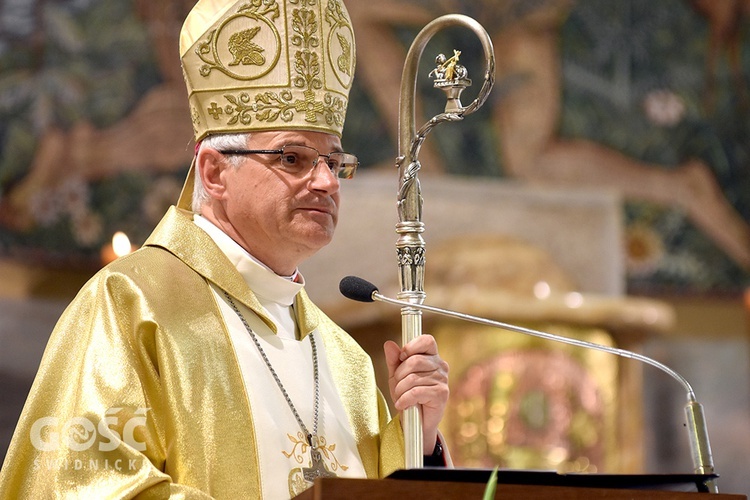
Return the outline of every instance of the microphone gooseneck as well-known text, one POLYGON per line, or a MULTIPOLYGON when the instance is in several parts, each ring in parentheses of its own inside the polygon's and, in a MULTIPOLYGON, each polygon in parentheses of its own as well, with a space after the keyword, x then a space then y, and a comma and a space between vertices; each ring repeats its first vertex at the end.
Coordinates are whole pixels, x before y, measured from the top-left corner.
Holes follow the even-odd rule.
MULTIPOLYGON (((379 301, 402 307, 406 306, 446 316, 495 327, 557 342, 605 352, 626 358, 637 360, 652 366, 666 373, 679 382, 687 392, 688 403, 686 407, 687 425, 690 441, 690 447, 695 473, 711 475, 715 473, 702 404, 697 402, 693 388, 685 378, 674 370, 660 362, 646 356, 630 351, 557 335, 449 310, 423 304, 418 304, 391 298, 380 294, 375 285, 359 277, 348 276, 340 281, 340 292, 349 299, 365 302, 379 301)), ((714 479, 706 481, 706 485, 710 492, 719 493, 714 479)))

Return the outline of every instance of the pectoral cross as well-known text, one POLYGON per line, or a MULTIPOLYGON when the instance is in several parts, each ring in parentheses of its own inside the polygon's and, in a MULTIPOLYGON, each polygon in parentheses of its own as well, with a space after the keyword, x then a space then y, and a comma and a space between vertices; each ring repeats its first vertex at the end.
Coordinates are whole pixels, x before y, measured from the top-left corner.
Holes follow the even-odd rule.
POLYGON ((311 459, 312 463, 310 467, 302 469, 304 479, 309 482, 313 482, 316 477, 336 477, 336 474, 328 470, 319 451, 312 446, 312 439, 309 438, 311 450, 311 459))

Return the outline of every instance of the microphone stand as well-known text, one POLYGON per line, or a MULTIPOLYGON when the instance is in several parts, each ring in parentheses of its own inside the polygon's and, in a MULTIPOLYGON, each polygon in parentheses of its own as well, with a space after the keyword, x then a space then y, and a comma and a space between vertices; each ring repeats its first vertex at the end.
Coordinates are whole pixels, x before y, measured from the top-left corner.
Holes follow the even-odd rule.
MULTIPOLYGON (((571 345, 605 352, 626 358, 637 360, 652 366, 666 373, 679 382, 686 389, 688 402, 685 408, 687 419, 687 427, 694 470, 695 474, 711 475, 715 473, 705 417, 703 407, 697 400, 691 384, 681 375, 669 367, 651 358, 634 352, 561 336, 462 313, 422 304, 415 304, 381 295, 375 286, 371 284, 372 290, 369 300, 365 297, 359 297, 344 293, 348 297, 354 300, 377 301, 399 306, 405 306, 459 319, 503 329, 571 345)), ((715 479, 711 478, 704 483, 710 493, 719 493, 718 486, 715 479)))

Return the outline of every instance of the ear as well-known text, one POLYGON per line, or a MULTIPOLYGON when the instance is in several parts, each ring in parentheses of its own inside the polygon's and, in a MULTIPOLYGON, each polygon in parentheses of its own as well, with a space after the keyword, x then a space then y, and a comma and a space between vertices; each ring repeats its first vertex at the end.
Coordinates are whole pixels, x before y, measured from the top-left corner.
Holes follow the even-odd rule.
POLYGON ((231 167, 222 154, 211 148, 202 148, 196 160, 202 183, 207 194, 213 199, 221 199, 225 193, 226 189, 224 181, 225 177, 221 173, 226 169, 231 167))

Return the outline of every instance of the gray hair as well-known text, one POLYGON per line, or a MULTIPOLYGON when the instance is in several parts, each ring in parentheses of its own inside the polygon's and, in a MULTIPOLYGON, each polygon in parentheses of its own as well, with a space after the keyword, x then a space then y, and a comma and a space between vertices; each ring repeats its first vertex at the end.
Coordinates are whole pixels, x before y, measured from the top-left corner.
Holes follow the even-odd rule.
MULTIPOLYGON (((247 148, 251 133, 225 133, 209 135, 201 142, 199 151, 206 147, 217 150, 228 149, 242 149, 247 148)), ((192 200, 192 211, 197 214, 201 214, 202 206, 208 202, 210 198, 203 185, 198 164, 196 162, 195 169, 195 175, 192 200)), ((233 168, 238 168, 242 161, 242 157, 231 155, 225 158, 233 168)))

